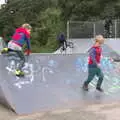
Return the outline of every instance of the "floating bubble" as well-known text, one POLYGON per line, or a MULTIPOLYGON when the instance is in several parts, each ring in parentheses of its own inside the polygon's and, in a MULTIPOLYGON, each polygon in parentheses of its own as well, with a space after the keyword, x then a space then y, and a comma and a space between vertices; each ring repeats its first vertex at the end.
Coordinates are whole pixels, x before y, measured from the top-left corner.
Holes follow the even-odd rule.
POLYGON ((48 66, 53 67, 57 65, 57 62, 53 60, 49 60, 48 62, 48 66))

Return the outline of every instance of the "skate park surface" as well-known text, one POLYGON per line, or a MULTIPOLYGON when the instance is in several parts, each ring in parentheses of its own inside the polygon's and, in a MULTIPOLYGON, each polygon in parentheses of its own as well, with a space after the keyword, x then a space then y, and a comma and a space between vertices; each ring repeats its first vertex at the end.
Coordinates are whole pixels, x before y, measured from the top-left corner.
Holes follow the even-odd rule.
MULTIPOLYGON (((91 90, 87 93, 85 93, 81 90, 81 86, 83 82, 86 78, 87 70, 87 55, 82 53, 86 53, 91 46, 94 40, 84 39, 82 40, 72 40, 79 47, 74 48, 74 50, 70 50, 75 54, 67 54, 62 55, 56 54, 57 55, 49 54, 33 54, 30 59, 31 63, 33 59, 36 60, 33 65, 37 67, 34 71, 35 76, 34 77, 34 82, 32 77, 30 81, 24 81, 18 80, 14 77, 10 75, 6 75, 4 68, 6 64, 5 59, 0 67, 2 68, 1 75, 3 79, 1 79, 3 88, 7 90, 6 94, 8 98, 9 104, 15 109, 14 107, 19 108, 18 112, 23 112, 23 108, 19 106, 24 106, 24 112, 28 111, 28 115, 33 106, 29 106, 30 102, 37 105, 33 107, 36 109, 35 107, 42 108, 41 113, 36 114, 27 116, 16 116, 15 113, 7 109, 2 105, 0 115, 1 116, 0 120, 8 120, 6 119, 15 120, 54 120, 58 119, 59 120, 63 119, 67 120, 74 120, 72 119, 79 120, 97 120, 95 119, 102 120, 119 120, 119 112, 120 108, 119 97, 119 79, 120 74, 119 63, 114 63, 108 58, 116 56, 115 52, 119 52, 119 40, 115 40, 105 41, 107 45, 103 46, 103 55, 102 64, 105 76, 103 87, 106 91, 104 93, 100 93, 95 90, 96 79, 90 86, 91 90), (23 97, 24 99, 21 98, 23 92, 28 95, 23 97), (40 105, 36 103, 40 103, 40 99, 42 104, 40 105), (42 67, 37 68, 38 64, 42 67), (16 103, 18 102, 24 103, 25 104, 16 103), (36 96, 39 94, 40 98, 36 96), (7 82, 6 79, 10 79, 7 82), (39 76, 37 75, 39 71, 39 76), (31 85, 32 87, 34 89, 31 89, 31 85), (30 108, 27 110, 25 109, 30 108), (81 52, 81 54, 78 53, 81 52), (36 92, 39 91, 39 93, 36 92), (117 44, 112 44, 115 43, 117 44), (38 78, 35 77, 40 77, 38 78)), ((3 61, 4 57, 0 59, 3 61)))

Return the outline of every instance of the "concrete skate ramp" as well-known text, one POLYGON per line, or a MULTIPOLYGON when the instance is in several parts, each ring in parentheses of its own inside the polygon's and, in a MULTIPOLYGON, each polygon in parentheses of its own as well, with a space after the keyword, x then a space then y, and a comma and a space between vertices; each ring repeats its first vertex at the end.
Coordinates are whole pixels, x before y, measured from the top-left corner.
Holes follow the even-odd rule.
POLYGON ((106 44, 111 48, 117 53, 120 54, 120 39, 108 39, 105 41, 105 45, 106 44))
MULTIPOLYGON (((93 45, 93 42, 94 42, 93 39, 72 39, 72 40, 70 40, 71 42, 73 42, 74 45, 74 48, 70 48, 69 47, 66 49, 66 52, 63 52, 63 54, 73 54, 73 53, 86 53, 88 50, 93 45)), ((61 52, 59 48, 57 51, 54 52, 54 54, 61 54, 61 52)), ((70 41, 68 40, 68 41, 70 41)))
POLYGON ((87 52, 92 46, 94 42, 94 40, 92 39, 74 39, 70 41, 73 41, 74 44, 73 53, 87 53, 87 52))
POLYGON ((28 61, 29 64, 26 63, 26 69, 28 69, 29 73, 23 78, 18 78, 16 77, 6 69, 8 65, 7 57, 1 56, 0 57, 0 96, 2 100, 3 98, 4 103, 9 105, 17 114, 28 114, 43 111, 59 108, 64 108, 77 107, 87 102, 88 103, 94 102, 102 103, 111 101, 116 100, 120 100, 120 95, 119 97, 120 89, 120 68, 118 64, 119 63, 114 63, 110 61, 108 52, 106 56, 104 53, 104 57, 101 62, 103 71, 104 71, 104 78, 103 87, 105 91, 104 93, 100 93, 94 89, 97 81, 96 79, 91 83, 89 87, 91 88, 89 92, 88 93, 83 91, 81 87, 84 81, 86 80, 87 76, 87 58, 86 54, 75 54, 67 55, 55 54, 57 55, 51 54, 35 54, 31 55, 28 61))
MULTIPOLYGON (((87 53, 88 50, 92 47, 94 43, 94 39, 92 38, 88 38, 90 39, 71 39, 70 41, 74 43, 74 48, 70 48, 68 47, 66 51, 67 52, 63 52, 61 53, 60 49, 59 49, 53 53, 55 54, 70 54, 83 53, 87 53)), ((120 39, 107 39, 106 38, 105 43, 102 47, 103 47, 103 52, 106 53, 110 53, 114 55, 116 54, 114 53, 120 54, 120 39)))

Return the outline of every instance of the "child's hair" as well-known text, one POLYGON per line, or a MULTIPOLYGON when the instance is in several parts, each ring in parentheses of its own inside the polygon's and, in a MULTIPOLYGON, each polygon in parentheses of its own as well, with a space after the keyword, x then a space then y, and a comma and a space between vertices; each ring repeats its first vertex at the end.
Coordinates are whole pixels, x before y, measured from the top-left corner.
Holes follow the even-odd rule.
POLYGON ((22 27, 28 29, 32 29, 31 25, 30 25, 26 23, 22 25, 22 27))
POLYGON ((101 35, 97 35, 95 38, 95 42, 100 42, 104 41, 104 37, 101 35))

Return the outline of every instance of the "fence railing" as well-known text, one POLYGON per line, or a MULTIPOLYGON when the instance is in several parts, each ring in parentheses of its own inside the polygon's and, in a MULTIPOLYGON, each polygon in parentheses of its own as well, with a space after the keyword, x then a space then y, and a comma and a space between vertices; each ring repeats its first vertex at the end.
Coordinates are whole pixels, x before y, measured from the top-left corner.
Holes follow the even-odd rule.
POLYGON ((86 22, 82 21, 68 21, 67 24, 67 39, 72 39, 87 38, 92 38, 96 35, 101 34, 105 36, 105 37, 114 38, 120 38, 120 21, 118 20, 112 20, 112 24, 113 23, 110 27, 109 31, 106 31, 105 26, 105 21, 103 20, 94 22, 84 21, 86 22))

